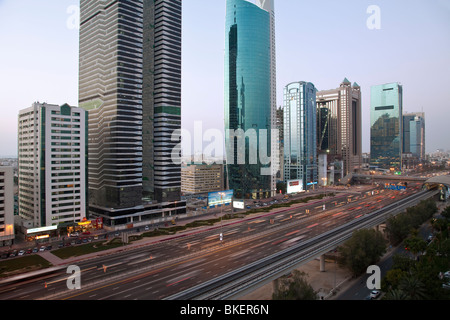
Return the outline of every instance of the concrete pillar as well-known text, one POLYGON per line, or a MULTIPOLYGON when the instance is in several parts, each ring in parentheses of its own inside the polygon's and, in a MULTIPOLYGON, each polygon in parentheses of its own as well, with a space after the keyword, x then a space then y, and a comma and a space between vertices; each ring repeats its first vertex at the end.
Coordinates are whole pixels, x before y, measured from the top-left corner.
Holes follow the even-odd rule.
POLYGON ((325 266, 325 255, 321 255, 320 258, 320 272, 324 272, 326 271, 325 266))

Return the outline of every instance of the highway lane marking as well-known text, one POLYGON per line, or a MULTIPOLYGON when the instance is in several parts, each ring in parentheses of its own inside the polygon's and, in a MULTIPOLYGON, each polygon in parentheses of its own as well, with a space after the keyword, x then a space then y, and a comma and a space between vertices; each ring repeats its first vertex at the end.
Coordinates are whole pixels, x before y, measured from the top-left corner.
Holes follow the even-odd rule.
POLYGON ((187 277, 185 278, 184 278, 175 282, 171 283, 165 286, 168 287, 169 287, 177 284, 190 279, 193 277, 187 277))
POLYGON ((298 230, 291 232, 285 235, 288 236, 293 235, 299 233, 300 231, 301 230, 298 230))

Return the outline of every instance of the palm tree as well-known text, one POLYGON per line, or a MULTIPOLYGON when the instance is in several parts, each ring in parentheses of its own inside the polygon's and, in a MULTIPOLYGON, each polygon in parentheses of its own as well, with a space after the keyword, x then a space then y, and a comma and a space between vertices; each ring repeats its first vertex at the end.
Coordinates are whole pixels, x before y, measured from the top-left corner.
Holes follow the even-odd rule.
POLYGON ((404 277, 401 281, 399 285, 399 289, 407 296, 407 299, 412 300, 421 300, 426 299, 426 291, 424 284, 414 275, 410 274, 409 276, 404 277))
POLYGON ((402 290, 398 289, 392 289, 387 292, 383 299, 386 300, 407 300, 408 298, 406 294, 402 290))

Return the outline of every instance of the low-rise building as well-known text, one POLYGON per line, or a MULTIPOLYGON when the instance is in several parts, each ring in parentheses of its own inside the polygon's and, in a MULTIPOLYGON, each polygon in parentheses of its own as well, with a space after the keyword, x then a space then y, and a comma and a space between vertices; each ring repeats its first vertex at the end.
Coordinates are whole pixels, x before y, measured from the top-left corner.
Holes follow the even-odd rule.
POLYGON ((224 190, 224 166, 220 164, 214 164, 210 165, 204 164, 188 164, 183 166, 181 171, 182 177, 181 179, 182 183, 182 193, 186 195, 187 194, 196 194, 205 193, 224 190))

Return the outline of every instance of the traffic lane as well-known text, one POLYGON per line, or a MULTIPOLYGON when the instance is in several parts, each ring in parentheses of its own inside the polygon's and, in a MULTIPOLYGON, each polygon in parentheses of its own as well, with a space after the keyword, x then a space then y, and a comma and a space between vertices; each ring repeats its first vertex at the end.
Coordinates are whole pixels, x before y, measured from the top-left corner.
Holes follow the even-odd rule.
MULTIPOLYGON (((297 236, 298 230, 287 230, 288 234, 281 234, 277 232, 265 236, 253 241, 264 242, 264 250, 251 250, 251 255, 248 254, 249 250, 249 243, 244 243, 239 246, 240 250, 228 251, 227 255, 221 253, 218 257, 220 261, 205 261, 201 274, 192 277, 188 277, 181 279, 172 279, 171 286, 177 291, 171 291, 160 284, 154 283, 150 278, 150 283, 144 281, 142 288, 145 292, 137 292, 134 297, 130 289, 133 286, 127 287, 116 287, 120 294, 116 294, 116 298, 121 299, 141 298, 146 299, 159 299, 167 295, 175 293, 184 289, 206 281, 225 273, 226 272, 245 265, 249 263, 263 258, 280 250, 285 244, 289 236, 293 235, 297 236), (251 261, 243 261, 242 257, 250 257, 251 261), (224 273, 219 273, 227 265, 229 269, 224 270, 224 273), (240 258, 235 261, 231 258, 240 258), (149 288, 153 290, 151 293, 146 291, 151 291, 149 288), (266 245, 270 242, 271 246, 266 245), (263 256, 260 252, 264 252, 263 256), (270 241, 265 240, 270 239, 270 241)), ((319 224, 305 225, 299 227, 309 232, 308 239, 321 233, 319 229, 315 228, 319 224)), ((170 277, 170 275, 164 276, 163 272, 167 272, 166 268, 158 273, 158 277, 170 277)), ((93 298, 92 293, 91 296, 78 296, 77 299, 93 298)), ((189 270, 192 270, 192 265, 188 265, 189 270)), ((142 281, 139 279, 131 279, 135 281, 142 281)), ((102 295, 97 293, 99 297, 102 295)))
MULTIPOLYGON (((298 210, 298 208, 294 208, 289 211, 286 212, 282 215, 277 216, 280 218, 280 221, 281 220, 286 220, 285 216, 290 213, 294 211, 298 210)), ((334 201, 336 199, 332 199, 328 201, 327 200, 327 205, 334 201)), ((121 263, 113 263, 113 265, 118 265, 121 263)), ((114 262, 117 261, 115 256, 114 258, 114 262)), ((233 233, 238 233, 235 229, 233 233)), ((317 202, 316 202, 313 204, 311 205, 317 204, 317 202)), ((126 253, 124 253, 124 255, 129 255, 126 253)), ((183 240, 184 240, 184 238, 180 238, 183 240)), ((165 250, 166 252, 169 250, 165 250)), ((290 219, 286 219, 288 220, 290 220, 290 219)), ((295 215, 297 215, 296 213, 295 215)), ((285 221, 282 221, 283 222, 285 221)), ((214 236, 213 237, 214 239, 214 236)))
MULTIPOLYGON (((202 241, 200 239, 200 242, 206 242, 210 240, 212 240, 212 245, 218 245, 215 243, 216 235, 213 234, 202 241)), ((122 264, 132 259, 130 258, 129 258, 124 261, 116 263, 115 263, 111 266, 106 265, 108 269, 112 269, 117 266, 122 264)), ((277 243, 281 243, 284 242, 284 239, 277 239, 273 242, 277 243)), ((230 234, 236 234, 238 230, 234 229, 229 231, 230 234)), ((319 225, 318 223, 308 226, 305 227, 307 228, 312 228, 319 225)), ((123 269, 115 270, 118 271, 124 271, 128 268, 126 266, 122 266, 123 269)), ((184 248, 186 246, 182 245, 181 246, 177 245, 172 247, 184 248)), ((146 254, 142 254, 139 256, 148 255, 148 253, 146 254)), ((147 257, 144 261, 148 261, 147 257)), ((279 219, 283 216, 278 216, 279 219)), ((135 262, 139 264, 140 261, 135 262)), ((255 222, 259 222, 257 219, 255 222)), ((168 248, 164 248, 165 251, 166 250, 168 248)), ((284 220, 286 219, 282 219, 280 220, 284 220)), ((260 223, 256 223, 254 224, 258 224, 260 223)), ((331 209, 329 212, 331 211, 332 213, 331 209)))
MULTIPOLYGON (((242 267, 252 262, 263 258, 280 250, 280 247, 275 244, 269 244, 270 241, 275 242, 285 235, 279 235, 278 232, 271 234, 269 242, 267 235, 263 236, 258 239, 253 239, 249 242, 234 245, 231 249, 226 247, 208 255, 206 261, 202 260, 202 263, 195 263, 195 269, 192 265, 192 259, 186 266, 187 270, 202 271, 194 276, 181 279, 174 278, 170 283, 161 283, 153 278, 164 279, 173 277, 173 268, 179 264, 174 265, 155 271, 147 275, 139 276, 139 279, 133 278, 124 282, 116 283, 107 287, 114 287, 118 294, 108 297, 112 299, 132 299, 133 295, 130 283, 137 284, 137 280, 142 281, 141 290, 135 294, 143 299, 156 300, 175 293, 198 284, 204 282, 231 271, 231 270, 242 267), (262 246, 265 250, 256 250, 262 246), (248 254, 249 247, 252 254, 248 254)), ((93 292, 75 296, 70 299, 83 299, 93 298, 93 292)), ((95 293, 97 297, 106 296, 109 288, 101 288, 95 293)))

